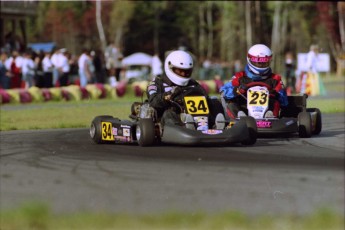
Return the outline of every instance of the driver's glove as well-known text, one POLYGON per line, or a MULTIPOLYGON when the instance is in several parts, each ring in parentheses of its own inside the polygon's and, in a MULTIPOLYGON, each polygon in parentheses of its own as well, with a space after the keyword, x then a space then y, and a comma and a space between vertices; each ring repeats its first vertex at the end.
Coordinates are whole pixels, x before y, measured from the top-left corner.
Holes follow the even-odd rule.
POLYGON ((182 93, 182 91, 181 87, 178 87, 176 86, 172 88, 171 93, 172 93, 171 96, 172 99, 178 96, 182 93))
POLYGON ((241 94, 245 94, 247 90, 247 86, 242 84, 237 88, 237 93, 241 94))
POLYGON ((171 99, 172 94, 170 90, 169 92, 164 92, 162 98, 163 96, 163 100, 170 101, 171 99))
POLYGON ((269 93, 270 97, 277 98, 279 97, 279 93, 275 90, 269 90, 269 93))

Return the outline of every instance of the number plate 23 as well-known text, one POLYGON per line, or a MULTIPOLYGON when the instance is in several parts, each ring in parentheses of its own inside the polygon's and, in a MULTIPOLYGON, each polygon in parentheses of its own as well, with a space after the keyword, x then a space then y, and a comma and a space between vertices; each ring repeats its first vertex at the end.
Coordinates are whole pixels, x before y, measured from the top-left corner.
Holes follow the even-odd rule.
POLYGON ((263 89, 259 90, 255 90, 249 89, 247 92, 247 97, 249 106, 268 106, 268 100, 269 94, 267 90, 263 89))
POLYGON ((185 96, 184 99, 186 107, 187 112, 192 115, 205 115, 209 114, 209 110, 206 98, 205 96, 185 96))

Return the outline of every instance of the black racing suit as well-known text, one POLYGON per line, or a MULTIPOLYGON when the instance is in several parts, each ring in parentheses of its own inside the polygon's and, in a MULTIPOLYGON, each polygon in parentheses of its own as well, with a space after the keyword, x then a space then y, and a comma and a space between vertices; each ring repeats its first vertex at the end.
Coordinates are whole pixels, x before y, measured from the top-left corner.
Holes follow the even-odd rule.
POLYGON ((157 112, 158 119, 161 119, 162 125, 168 122, 171 122, 182 126, 183 124, 181 120, 178 115, 182 111, 179 111, 173 106, 171 102, 164 99, 166 95, 172 94, 172 98, 176 101, 174 98, 182 97, 183 89, 192 88, 193 86, 193 92, 200 92, 200 95, 206 96, 210 111, 209 120, 209 127, 212 127, 214 124, 214 119, 218 112, 223 113, 222 107, 220 103, 215 102, 215 100, 211 100, 202 86, 195 80, 191 78, 186 86, 179 86, 175 84, 164 74, 164 75, 160 77, 156 77, 153 81, 150 82, 147 88, 147 94, 149 103, 157 112))

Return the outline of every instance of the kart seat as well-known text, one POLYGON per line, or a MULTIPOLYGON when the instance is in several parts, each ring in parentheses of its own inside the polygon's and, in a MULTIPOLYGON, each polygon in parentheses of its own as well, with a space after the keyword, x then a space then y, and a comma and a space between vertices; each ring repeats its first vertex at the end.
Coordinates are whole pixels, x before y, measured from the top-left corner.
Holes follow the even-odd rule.
POLYGON ((292 96, 288 96, 288 106, 284 107, 281 108, 280 118, 281 117, 295 117, 297 118, 299 113, 306 110, 307 104, 306 106, 308 94, 303 94, 305 95, 292 96))

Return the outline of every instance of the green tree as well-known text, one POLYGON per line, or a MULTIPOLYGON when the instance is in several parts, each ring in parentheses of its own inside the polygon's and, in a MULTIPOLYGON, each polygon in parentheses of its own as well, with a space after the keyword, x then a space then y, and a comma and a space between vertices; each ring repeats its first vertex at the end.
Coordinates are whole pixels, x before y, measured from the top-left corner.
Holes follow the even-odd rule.
POLYGON ((128 22, 131 17, 135 7, 134 2, 128 1, 114 1, 112 5, 112 10, 110 14, 110 20, 108 28, 107 26, 107 31, 109 35, 109 40, 110 42, 114 42, 117 46, 122 47, 123 45, 123 41, 124 35, 128 27, 127 26, 128 22))

